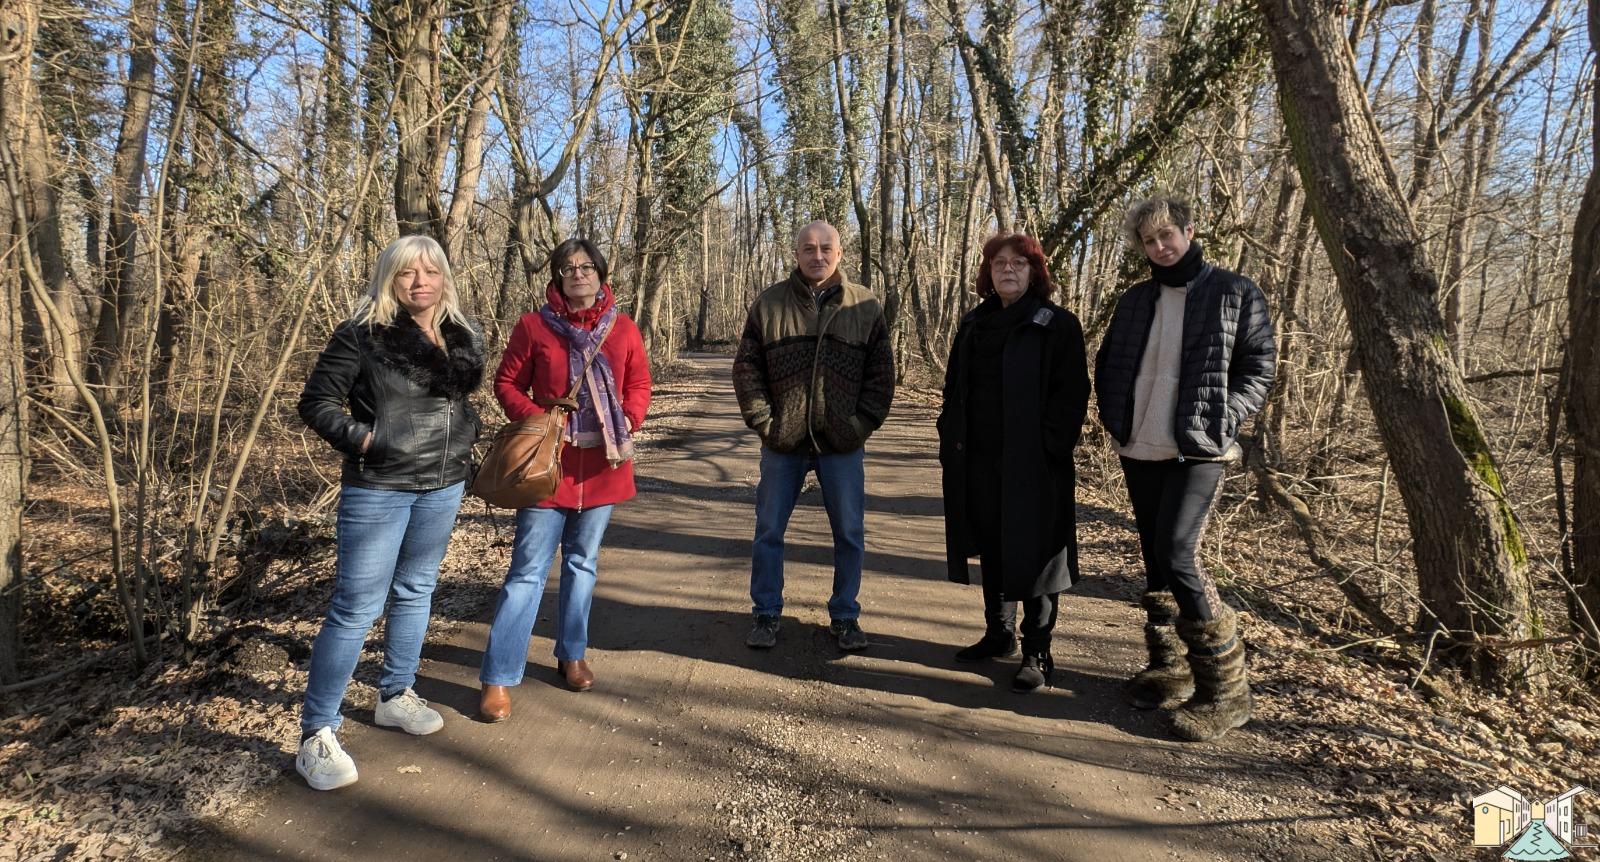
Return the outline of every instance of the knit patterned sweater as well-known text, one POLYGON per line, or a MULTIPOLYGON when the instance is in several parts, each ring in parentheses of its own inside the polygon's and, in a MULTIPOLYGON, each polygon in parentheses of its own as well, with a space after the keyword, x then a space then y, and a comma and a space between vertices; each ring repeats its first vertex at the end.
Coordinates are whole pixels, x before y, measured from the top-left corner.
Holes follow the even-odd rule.
POLYGON ((894 361, 878 297, 862 287, 845 281, 819 308, 812 290, 797 273, 788 278, 769 287, 752 304, 735 357, 732 378, 744 420, 773 451, 833 454, 856 451, 887 418, 894 393, 894 361))

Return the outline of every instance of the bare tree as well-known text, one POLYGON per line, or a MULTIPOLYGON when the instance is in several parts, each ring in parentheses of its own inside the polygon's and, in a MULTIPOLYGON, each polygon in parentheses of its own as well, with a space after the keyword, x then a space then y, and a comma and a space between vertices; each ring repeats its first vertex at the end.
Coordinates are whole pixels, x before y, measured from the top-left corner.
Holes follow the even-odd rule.
POLYGON ((456 180, 444 226, 444 246, 451 261, 461 262, 467 226, 475 203, 483 165, 487 120, 504 63, 504 53, 514 2, 510 0, 496 0, 490 8, 481 49, 480 61, 473 84, 470 104, 457 151, 456 180))
MULTIPOLYGON (((27 397, 23 367, 22 268, 13 261, 18 245, 26 241, 26 217, 12 212, 11 197, 0 200, 0 236, 4 242, 4 267, 0 271, 0 378, 0 684, 16 681, 18 668, 20 590, 23 584, 22 519, 27 483, 27 397)), ((30 0, 0 9, 0 133, 11 139, 9 150, 23 145, 22 118, 29 112, 29 69, 38 22, 38 6, 30 0)))
POLYGON ((134 273, 143 185, 155 79, 156 49, 156 0, 135 0, 129 8, 129 60, 122 119, 110 178, 109 209, 105 247, 106 260, 93 347, 90 354, 89 382, 115 388, 121 386, 124 330, 135 301, 134 273))
MULTIPOLYGON (((1307 19, 1279 34, 1286 121, 1273 102, 1259 0, 864 0, 606 0, 551 21, 552 7, 519 1, 385 0, 259 6, 211 0, 134 0, 109 15, 86 0, 24 1, 40 17, 31 62, 11 57, 14 86, 35 94, 5 108, 10 245, 0 248, 1 277, 20 291, 29 434, 36 494, 82 482, 131 514, 73 525, 112 560, 24 577, 67 581, 121 605, 130 633, 176 633, 190 650, 249 600, 256 525, 338 493, 325 468, 296 470, 294 424, 273 394, 306 360, 292 334, 344 314, 382 245, 398 228, 441 238, 493 343, 541 288, 550 245, 575 232, 595 237, 610 255, 620 302, 637 316, 658 362, 685 338, 713 350, 734 334, 756 289, 785 272, 793 227, 816 216, 859 225, 851 255, 884 299, 900 371, 912 388, 938 372, 958 320, 972 305, 977 248, 995 228, 1036 230, 1050 254, 1063 299, 1094 332, 1123 286, 1143 276, 1143 261, 1117 237, 1117 211, 1160 188, 1202 203, 1208 252, 1257 276, 1275 304, 1284 372, 1261 426, 1271 464, 1326 544, 1312 559, 1367 559, 1333 601, 1362 588, 1378 600, 1355 626, 1416 616, 1449 632, 1468 663, 1492 662, 1532 612, 1523 600, 1562 588, 1545 566, 1522 566, 1567 531, 1543 503, 1574 453, 1583 485, 1592 475, 1592 371, 1579 348, 1558 396, 1547 382, 1568 334, 1579 347, 1595 342, 1587 307, 1566 286, 1568 257, 1583 271, 1590 220, 1571 223, 1592 160, 1586 70, 1570 3, 1479 0, 1350 3, 1295 0, 1307 19), (1453 339, 1474 363, 1467 379, 1443 368, 1453 339), (1421 591, 1384 589, 1414 557, 1421 591), (1401 523, 1418 541, 1390 539, 1401 523), (1402 162, 1395 184, 1385 154, 1402 162)), ((50 529, 24 544, 35 561, 58 554, 50 529)), ((1597 505, 1578 499, 1576 548, 1597 505)), ((1581 608, 1573 602, 1573 628, 1600 645, 1581 608)), ((1600 590, 1588 568, 1571 592, 1600 590)))
POLYGON ((442 0, 395 0, 388 6, 390 50, 394 52, 393 66, 399 73, 394 120, 398 141, 394 179, 394 204, 399 233, 403 235, 427 233, 442 242, 446 239, 440 189, 439 126, 444 119, 440 72, 443 19, 442 0))
POLYGON ((45 325, 43 312, 32 302, 23 302, 24 341, 29 375, 37 397, 48 401, 61 409, 72 410, 78 405, 66 366, 82 364, 74 285, 70 280, 63 236, 59 188, 68 184, 64 161, 56 157, 57 147, 53 144, 39 97, 18 102, 28 110, 17 121, 24 131, 18 152, 22 153, 25 194, 31 231, 29 240, 47 283, 46 288, 68 319, 60 337, 45 325))
POLYGON ((1438 279, 1426 256, 1337 19, 1320 0, 1259 0, 1267 24, 1282 113, 1315 222, 1338 279, 1372 409, 1408 515, 1421 598, 1426 612, 1455 644, 1454 657, 1486 681, 1505 684, 1519 677, 1519 661, 1493 648, 1494 642, 1526 637, 1532 597, 1524 545, 1500 472, 1451 353, 1438 305, 1438 279))
MULTIPOLYGON (((1600 173, 1591 169, 1574 225, 1571 268, 1568 283, 1568 357, 1566 405, 1567 429, 1574 442, 1570 539, 1577 600, 1572 606, 1573 624, 1591 651, 1600 652, 1600 631, 1595 622, 1600 610, 1600 173)), ((1592 127, 1589 145, 1592 157, 1600 161, 1600 78, 1591 74, 1589 84, 1591 91, 1590 118, 1592 127)), ((1590 51, 1600 51, 1600 0, 1589 0, 1587 8, 1590 51)), ((1590 660, 1590 672, 1600 677, 1600 661, 1590 660)))

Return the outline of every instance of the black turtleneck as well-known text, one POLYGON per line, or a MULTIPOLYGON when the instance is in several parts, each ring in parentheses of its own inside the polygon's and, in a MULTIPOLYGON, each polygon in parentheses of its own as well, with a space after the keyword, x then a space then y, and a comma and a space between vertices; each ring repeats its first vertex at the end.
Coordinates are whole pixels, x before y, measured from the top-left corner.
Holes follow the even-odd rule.
POLYGON ((1205 263, 1200 242, 1194 239, 1181 259, 1171 266, 1161 266, 1153 261, 1149 261, 1153 279, 1166 286, 1179 287, 1190 284, 1199 274, 1205 263))

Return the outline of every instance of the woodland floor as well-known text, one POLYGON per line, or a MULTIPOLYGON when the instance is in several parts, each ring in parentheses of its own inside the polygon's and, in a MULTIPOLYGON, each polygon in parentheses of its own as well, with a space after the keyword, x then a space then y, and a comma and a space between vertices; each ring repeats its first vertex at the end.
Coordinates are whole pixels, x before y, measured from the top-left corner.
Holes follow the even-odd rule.
MULTIPOLYGON (((1382 642, 1362 643, 1339 633, 1337 592, 1322 581, 1279 516, 1255 502, 1250 478, 1232 478, 1206 551, 1229 600, 1243 609, 1257 711, 1251 723, 1215 744, 1176 743, 1158 716, 1127 707, 1119 683, 1142 663, 1137 548, 1119 483, 1090 455, 1080 464, 1079 525, 1085 581, 1065 598, 1058 627, 1056 688, 1024 697, 1008 690, 1016 660, 956 666, 950 654, 980 634, 978 591, 945 581, 932 396, 908 391, 868 449, 868 555, 861 600, 870 649, 843 656, 826 633, 830 543, 818 491, 808 489, 790 527, 787 605, 779 647, 766 654, 744 648, 757 447, 734 407, 726 357, 698 356, 659 388, 638 463, 640 497, 618 508, 607 536, 590 632, 595 691, 574 695, 554 683, 548 594, 512 719, 496 726, 472 721, 484 628, 509 554, 510 518, 467 504, 444 565, 417 689, 446 715, 442 732, 418 739, 371 725, 377 650, 369 649, 348 696, 344 742, 362 770, 359 784, 330 794, 307 790, 291 766, 307 657, 332 580, 331 535, 324 513, 291 532, 244 619, 223 627, 203 660, 168 664, 132 679, 112 661, 0 700, 0 861, 90 859, 664 859, 1460 860, 1497 858, 1471 846, 1470 797, 1503 783, 1541 800, 1578 783, 1600 786, 1600 714, 1592 697, 1567 691, 1499 700, 1437 677, 1428 698, 1382 642), (1278 600, 1289 595, 1321 597, 1323 622, 1278 600)), ((68 487, 38 489, 30 526, 94 510, 68 487)), ((45 675, 77 656, 35 658, 29 670, 45 675)))

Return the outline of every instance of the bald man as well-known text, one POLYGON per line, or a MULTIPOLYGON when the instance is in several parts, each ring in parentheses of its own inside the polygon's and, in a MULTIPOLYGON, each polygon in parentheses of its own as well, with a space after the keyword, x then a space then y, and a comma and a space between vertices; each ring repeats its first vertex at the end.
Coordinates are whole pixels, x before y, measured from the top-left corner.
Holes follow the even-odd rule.
POLYGON ((751 307, 734 361, 733 380, 744 420, 762 439, 751 576, 753 625, 746 642, 750 648, 769 649, 777 643, 783 606, 784 535, 807 473, 816 471, 833 536, 834 580, 828 607, 831 631, 844 651, 863 650, 869 643, 859 624, 860 607, 857 601, 864 550, 864 442, 887 418, 894 391, 894 362, 879 300, 868 290, 844 279, 838 268, 843 255, 839 232, 827 222, 815 221, 801 228, 794 241, 795 268, 787 278, 765 289, 751 307))

